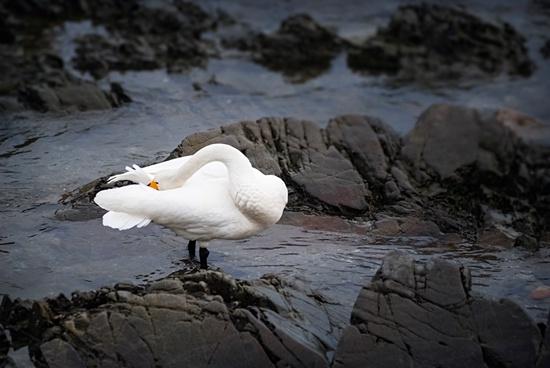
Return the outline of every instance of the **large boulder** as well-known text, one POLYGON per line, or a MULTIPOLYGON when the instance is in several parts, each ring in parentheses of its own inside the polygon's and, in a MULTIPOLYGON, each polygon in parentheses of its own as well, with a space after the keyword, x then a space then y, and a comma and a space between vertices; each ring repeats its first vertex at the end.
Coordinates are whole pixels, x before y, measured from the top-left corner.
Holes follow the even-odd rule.
POLYGON ((344 332, 335 355, 333 367, 396 367, 400 366, 415 367, 535 367, 538 359, 542 357, 540 348, 543 341, 542 332, 530 317, 516 304, 506 299, 494 300, 472 294, 470 272, 459 265, 438 259, 434 259, 426 264, 416 261, 410 256, 401 252, 392 252, 385 257, 383 264, 371 281, 361 290, 354 307, 351 318, 351 324, 344 332))
POLYGON ((505 109, 485 111, 458 106, 442 104, 432 106, 421 115, 414 128, 405 138, 401 154, 401 158, 407 165, 418 190, 424 195, 427 210, 433 213, 433 217, 444 230, 452 230, 456 219, 462 217, 466 221, 481 223, 479 236, 490 240, 500 236, 505 244, 507 238, 514 242, 532 243, 529 238, 540 239, 550 220, 550 127, 532 118, 515 111, 505 109), (468 221, 467 216, 478 213, 468 221))
POLYGON ((378 197, 384 197, 385 184, 394 180, 388 164, 384 165, 388 158, 394 156, 400 140, 393 130, 378 119, 362 116, 347 115, 339 117, 330 121, 327 129, 321 129, 312 122, 293 119, 266 118, 253 122, 244 122, 222 127, 218 130, 195 134, 188 137, 170 154, 169 158, 192 154, 204 146, 214 143, 228 143, 238 148, 249 157, 254 166, 265 172, 281 176, 291 188, 290 208, 299 209, 316 209, 333 214, 357 215, 369 212, 378 197))

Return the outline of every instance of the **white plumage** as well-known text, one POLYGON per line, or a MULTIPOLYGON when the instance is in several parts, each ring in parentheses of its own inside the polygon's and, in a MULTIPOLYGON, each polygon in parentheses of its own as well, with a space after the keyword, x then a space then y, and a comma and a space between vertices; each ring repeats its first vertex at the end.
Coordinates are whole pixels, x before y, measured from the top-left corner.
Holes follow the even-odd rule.
POLYGON ((122 230, 146 226, 151 222, 166 226, 187 239, 206 242, 213 239, 239 239, 251 236, 274 224, 280 219, 288 198, 287 188, 281 179, 272 175, 265 175, 251 166, 250 161, 238 150, 226 144, 212 144, 201 149, 193 155, 179 158, 142 168, 135 165, 133 168, 127 167, 127 172, 111 177, 109 182, 129 180, 139 184, 100 191, 94 200, 99 206, 109 211, 103 217, 103 225, 122 230), (152 181, 158 182, 159 191, 146 185, 152 181))

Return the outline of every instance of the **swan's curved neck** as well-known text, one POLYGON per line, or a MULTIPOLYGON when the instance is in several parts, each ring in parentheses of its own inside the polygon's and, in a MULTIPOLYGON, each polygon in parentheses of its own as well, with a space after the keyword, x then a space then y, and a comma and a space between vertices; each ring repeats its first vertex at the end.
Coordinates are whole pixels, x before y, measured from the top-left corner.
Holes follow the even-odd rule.
POLYGON ((183 185, 195 172, 208 163, 216 161, 223 163, 227 168, 230 176, 232 176, 236 173, 244 173, 252 167, 248 159, 237 149, 231 146, 224 144, 211 144, 201 149, 191 156, 189 160, 179 168, 176 174, 175 181, 178 186, 183 185))

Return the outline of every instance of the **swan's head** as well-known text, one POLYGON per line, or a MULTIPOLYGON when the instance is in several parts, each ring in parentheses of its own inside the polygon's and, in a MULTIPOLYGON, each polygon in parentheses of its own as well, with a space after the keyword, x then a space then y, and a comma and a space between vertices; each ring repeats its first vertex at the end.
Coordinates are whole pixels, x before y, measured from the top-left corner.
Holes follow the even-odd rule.
POLYGON ((288 191, 284 182, 278 177, 271 175, 263 175, 258 170, 255 180, 251 181, 248 185, 242 185, 235 195, 236 203, 239 207, 249 218, 266 227, 270 226, 278 222, 282 215, 288 201, 288 191))

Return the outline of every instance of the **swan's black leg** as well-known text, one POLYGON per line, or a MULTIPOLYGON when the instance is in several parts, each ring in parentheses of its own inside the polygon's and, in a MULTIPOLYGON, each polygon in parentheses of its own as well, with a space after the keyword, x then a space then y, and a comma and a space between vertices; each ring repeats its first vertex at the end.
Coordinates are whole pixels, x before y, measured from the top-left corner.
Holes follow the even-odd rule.
POLYGON ((208 268, 207 264, 207 260, 209 253, 208 249, 204 247, 200 247, 199 250, 200 264, 200 268, 202 269, 206 269, 208 268))
POLYGON ((189 259, 194 259, 196 255, 196 240, 190 240, 188 243, 188 247, 187 245, 189 255, 189 259))

